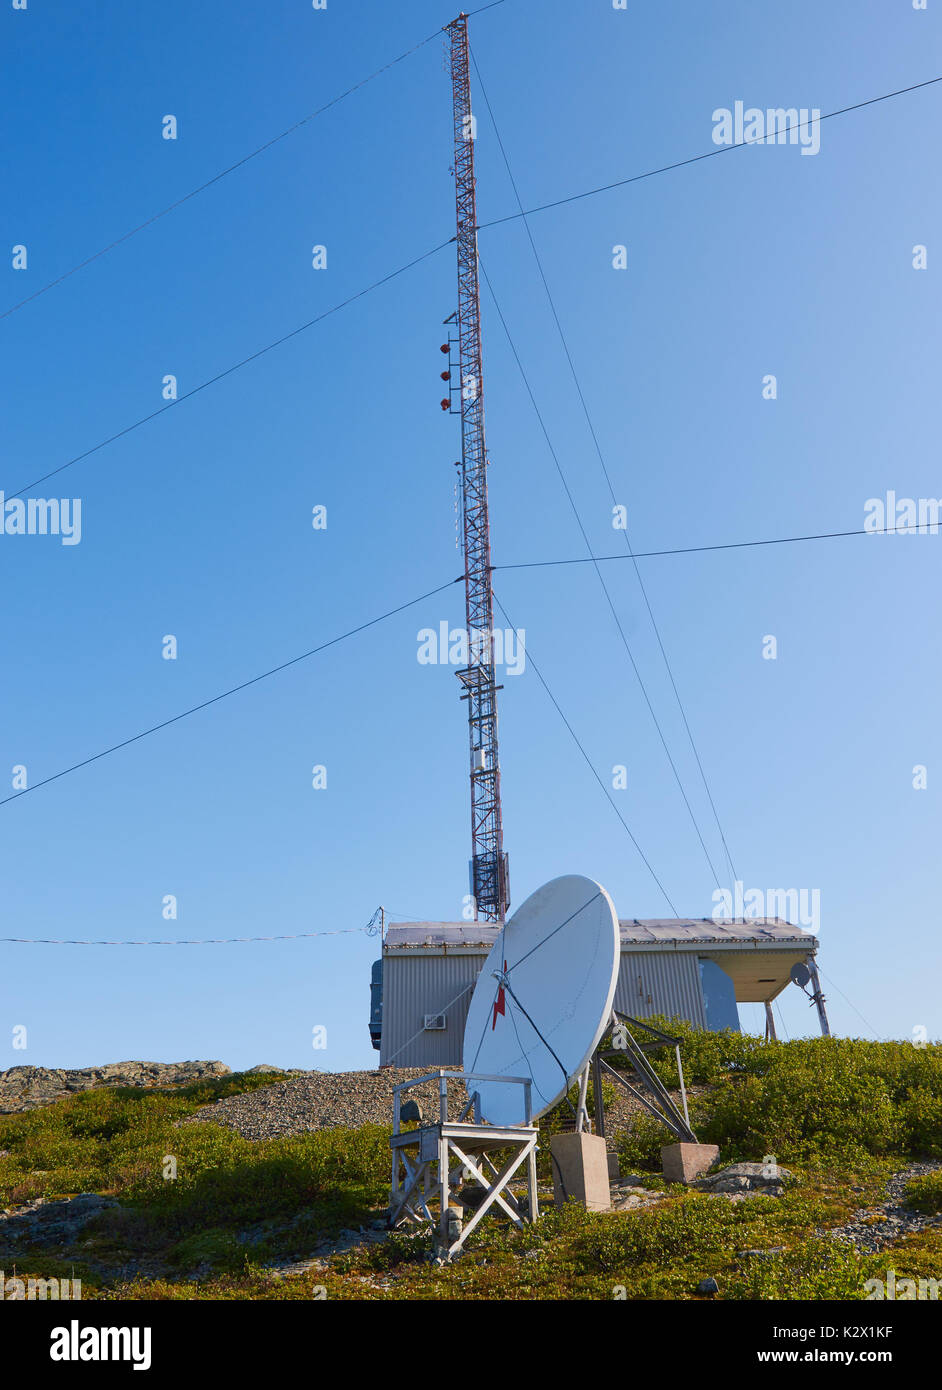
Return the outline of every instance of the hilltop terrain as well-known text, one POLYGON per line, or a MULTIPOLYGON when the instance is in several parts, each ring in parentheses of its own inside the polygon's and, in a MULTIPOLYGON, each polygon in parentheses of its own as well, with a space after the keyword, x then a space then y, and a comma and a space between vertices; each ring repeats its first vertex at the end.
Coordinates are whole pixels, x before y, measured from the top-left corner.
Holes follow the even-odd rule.
MULTIPOLYGON (((666 1184, 660 1174, 659 1149, 670 1137, 654 1120, 606 1097, 621 1170, 611 1214, 551 1209, 546 1137, 565 1122, 562 1107, 541 1120, 541 1221, 518 1232, 497 1218, 482 1222, 462 1260, 441 1269, 430 1263, 432 1240, 421 1232, 386 1232, 390 1103, 393 1084, 419 1072, 283 1073, 265 1067, 234 1075, 221 1062, 125 1063, 71 1072, 18 1067, 0 1077, 0 1267, 11 1273, 82 1278, 84 1298, 312 1298, 443 1298, 656 1298, 861 1298, 868 1278, 937 1278, 942 1267, 942 1047, 827 1039, 767 1044, 739 1034, 702 1034, 675 1023, 691 1088, 691 1119, 701 1140, 720 1144, 720 1165, 753 1164, 706 1180, 696 1191, 666 1184), (787 1169, 788 1180, 771 1186, 745 1178, 770 1154, 787 1169)), ((671 1085, 671 1058, 656 1066, 671 1085)))

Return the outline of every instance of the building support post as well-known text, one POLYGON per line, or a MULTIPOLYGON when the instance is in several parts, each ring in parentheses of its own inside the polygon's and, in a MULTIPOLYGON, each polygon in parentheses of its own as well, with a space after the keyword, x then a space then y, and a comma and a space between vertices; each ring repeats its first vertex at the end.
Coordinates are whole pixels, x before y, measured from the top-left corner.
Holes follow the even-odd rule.
POLYGON ((604 1102, 602 1087, 602 1069, 599 1050, 597 1048, 592 1058, 593 1076, 593 1114, 595 1133, 603 1138, 606 1136, 604 1102))
POLYGON ((822 1036, 831 1037, 829 1024, 825 1008, 825 997, 822 992, 819 976, 815 960, 812 956, 807 963, 813 987, 812 997, 816 1006, 820 1024, 822 1036))
POLYGON ((675 1055, 683 1109, 684 1119, 689 1129, 690 1123, 687 1096, 680 1051, 679 1041, 675 1046, 675 1055))
POLYGON ((579 1076, 579 1089, 577 1107, 576 1132, 588 1131, 590 1129, 586 1102, 590 1067, 588 1063, 579 1076))

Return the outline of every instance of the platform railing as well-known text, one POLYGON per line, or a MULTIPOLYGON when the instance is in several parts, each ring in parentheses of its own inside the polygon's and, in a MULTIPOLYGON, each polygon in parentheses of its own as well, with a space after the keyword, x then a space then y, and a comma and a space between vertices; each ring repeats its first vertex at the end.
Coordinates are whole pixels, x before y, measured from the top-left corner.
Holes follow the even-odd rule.
POLYGON ((420 1077, 398 1084, 393 1091, 393 1135, 401 1134, 400 1113, 403 1093, 413 1088, 432 1081, 438 1081, 439 1103, 439 1124, 449 1124, 448 1101, 448 1080, 459 1080, 465 1083, 469 1093, 468 1100, 455 1123, 461 1123, 473 1109, 475 1123, 481 1123, 479 1092, 467 1084, 471 1082, 504 1083, 521 1085, 524 1089, 524 1103, 525 1125, 532 1126, 532 1081, 530 1077, 512 1077, 438 1069, 420 1077))

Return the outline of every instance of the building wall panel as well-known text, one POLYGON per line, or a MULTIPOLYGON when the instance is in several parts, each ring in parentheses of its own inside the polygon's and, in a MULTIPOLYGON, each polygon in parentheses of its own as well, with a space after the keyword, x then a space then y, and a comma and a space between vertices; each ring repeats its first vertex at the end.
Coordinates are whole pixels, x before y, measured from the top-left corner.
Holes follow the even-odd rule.
MULTIPOLYGON (((440 955, 419 951, 407 954, 387 954, 383 961, 383 1017, 380 1064, 407 1067, 460 1066, 464 1028, 474 983, 486 957, 485 953, 440 955), (441 1012, 447 1015, 446 1030, 423 1031, 424 1015, 441 1012)), ((707 1027, 697 952, 636 952, 622 952, 614 1004, 618 1011, 643 1019, 655 1015, 683 1018, 699 1029, 707 1027)))
POLYGON ((697 1028, 706 1028, 706 1021, 697 955, 693 952, 645 952, 623 951, 621 957, 614 1007, 620 1012, 642 1019, 655 1015, 683 1018, 697 1028))
POLYGON ((407 955, 387 954, 384 959, 383 988, 383 1024, 379 1064, 406 1067, 452 1067, 460 1065, 465 1024, 474 984, 486 958, 485 954, 452 954, 438 955, 417 952, 407 955), (423 1031, 424 1015, 442 1012, 447 1015, 445 1030, 423 1031))

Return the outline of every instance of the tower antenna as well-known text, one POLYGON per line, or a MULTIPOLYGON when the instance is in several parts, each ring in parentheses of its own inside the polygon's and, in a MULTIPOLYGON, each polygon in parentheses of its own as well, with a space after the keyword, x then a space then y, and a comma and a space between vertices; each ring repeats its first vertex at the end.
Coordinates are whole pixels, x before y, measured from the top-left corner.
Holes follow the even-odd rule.
POLYGON ((457 341, 459 373, 457 397, 460 408, 462 448, 461 468, 468 666, 457 672, 468 706, 470 762, 472 853, 469 877, 477 918, 503 922, 509 902, 509 875, 503 844, 498 743, 497 685, 495 680, 492 591, 484 413, 474 149, 476 132, 470 94, 470 55, 466 13, 447 26, 454 102, 454 168, 456 193, 458 294, 457 341))

